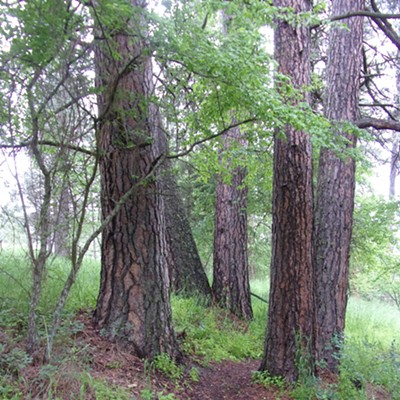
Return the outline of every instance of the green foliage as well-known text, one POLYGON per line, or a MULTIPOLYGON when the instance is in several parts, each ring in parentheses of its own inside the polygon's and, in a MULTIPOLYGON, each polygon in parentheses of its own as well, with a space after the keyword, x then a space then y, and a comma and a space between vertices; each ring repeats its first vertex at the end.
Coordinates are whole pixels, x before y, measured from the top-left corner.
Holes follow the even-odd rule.
POLYGON ((90 394, 97 400, 130 400, 131 398, 130 393, 126 389, 113 385, 106 381, 98 379, 93 378, 89 373, 83 372, 81 378, 81 388, 80 392, 81 398, 86 398, 86 395, 90 394))
POLYGON ((49 63, 49 61, 59 54, 64 45, 66 37, 71 33, 71 26, 75 23, 77 18, 67 6, 65 2, 60 0, 42 1, 44 0, 32 0, 28 2, 16 2, 11 6, 9 5, 7 11, 7 17, 9 21, 2 25, 2 34, 11 41, 10 53, 12 58, 18 58, 28 67, 41 68, 49 63))
MULTIPOLYGON (((389 246, 396 246, 398 243, 398 239, 396 236, 398 224, 400 223, 400 206, 399 202, 393 201, 386 201, 381 197, 370 196, 366 197, 358 197, 356 202, 354 218, 353 251, 356 251, 356 256, 361 257, 361 255, 371 256, 373 254, 379 253, 379 249, 386 251, 389 246)), ((369 257, 364 260, 359 258, 359 264, 369 264, 369 257)))
POLYGON ((141 390, 140 395, 142 400, 153 400, 156 398, 159 400, 175 400, 176 398, 174 394, 173 393, 167 394, 162 393, 164 392, 159 392, 155 393, 155 392, 148 388, 141 390))
MULTIPOLYGON (((16 335, 24 334, 27 327, 27 319, 31 281, 30 263, 24 254, 3 250, 0 259, 0 290, 3 306, 0 312, 0 325, 5 325, 16 335)), ((75 315, 78 310, 94 308, 98 292, 100 266, 98 262, 89 259, 84 262, 81 272, 78 276, 76 284, 72 290, 65 312, 64 317, 75 315)), ((46 335, 44 322, 50 319, 59 295, 70 269, 70 261, 62 258, 53 258, 50 264, 47 275, 43 283, 43 294, 38 311, 40 317, 39 321, 42 336, 46 335)), ((79 330, 79 326, 67 318, 64 322, 62 330, 68 335, 73 331, 79 330)))
POLYGON ((284 389, 286 384, 286 383, 284 378, 279 376, 271 376, 269 372, 270 371, 257 371, 253 373, 252 378, 253 382, 260 384, 266 387, 274 387, 280 390, 284 389))
POLYGON ((191 381, 196 383, 199 382, 200 378, 200 373, 198 369, 196 367, 192 367, 189 371, 189 376, 191 380, 191 381))
POLYGON ((154 357, 153 361, 153 365, 155 369, 161 372, 166 376, 172 381, 176 381, 181 379, 183 375, 183 368, 179 366, 172 360, 168 354, 163 353, 154 357))
POLYGON ((0 343, 0 371, 7 375, 11 375, 18 376, 20 371, 32 362, 32 358, 23 350, 19 348, 15 347, 8 351, 6 351, 6 346, 0 343))
MULTIPOLYGON (((337 382, 326 384, 314 378, 304 379, 291 388, 283 384, 280 379, 271 377, 267 374, 256 374, 254 379, 261 384, 278 387, 279 392, 287 388, 294 399, 365 399, 367 383, 375 387, 381 386, 396 400, 400 389, 400 350, 398 346, 400 342, 400 316, 398 310, 378 301, 367 301, 354 297, 350 299, 346 324, 346 336, 341 354, 341 367, 340 378, 337 382), (360 382, 361 390, 356 387, 354 383, 360 382)), ((174 296, 172 300, 173 314, 176 330, 182 333, 182 349, 187 355, 201 363, 229 359, 238 361, 251 357, 256 359, 261 357, 264 343, 265 323, 267 312, 265 304, 253 297, 254 321, 247 323, 232 320, 222 309, 205 307, 199 299, 186 299, 174 296)), ((82 330, 80 324, 65 320, 63 324, 65 331, 59 339, 58 344, 70 349, 63 362, 42 367, 38 381, 49 394, 49 398, 55 399, 61 380, 69 379, 74 383, 78 378, 82 396, 95 396, 100 399, 130 399, 126 389, 113 386, 78 370, 64 371, 61 365, 73 365, 77 367, 87 361, 81 348, 74 349, 73 339, 67 337, 72 332, 82 330)), ((16 344, 19 339, 15 336, 15 343, 9 343, 7 348, 0 349, 2 374, 0 381, 0 394, 6 398, 21 398, 18 387, 19 383, 16 372, 29 363, 30 359, 16 344)), ((179 384, 187 375, 193 383, 200 378, 196 367, 186 372, 165 355, 159 355, 152 363, 148 363, 147 370, 149 386, 141 392, 141 398, 173 398, 171 394, 158 393, 152 386, 151 376, 156 369, 179 384)), ((16 280, 20 280, 29 288, 29 275, 26 271, 30 267, 21 268, 24 264, 22 255, 8 253, 9 269, 15 279, 1 280, 3 297, 10 298, 20 285, 16 280)), ((89 262, 83 267, 80 286, 96 293, 98 288, 90 289, 93 281, 98 281, 99 264, 89 262), (86 265, 90 266, 84 274, 86 265)), ((59 274, 65 264, 61 262, 53 264, 45 285, 53 285, 60 278, 59 274)), ((6 333, 15 332, 15 323, 10 313, 2 314, 0 323, 6 333), (7 328, 10 323, 14 328, 7 328)), ((267 299, 267 281, 252 281, 252 291, 267 299)), ((21 315, 21 319, 26 319, 27 308, 17 302, 11 302, 7 305, 21 315)), ((77 311, 80 295, 78 290, 72 294, 70 312, 77 311)), ((93 303, 91 299, 87 304, 89 308, 93 303)), ((51 307, 41 309, 50 311, 51 307)))
POLYGON ((400 344, 400 311, 391 306, 386 303, 381 302, 377 300, 368 301, 360 298, 353 297, 349 299, 346 321, 346 335, 348 339, 357 338, 370 342, 378 342, 387 352, 394 340, 400 344))
POLYGON ((246 358, 257 358, 261 356, 262 352, 265 327, 263 320, 266 314, 264 305, 260 305, 256 301, 253 307, 255 315, 263 315, 263 319, 256 319, 253 321, 245 323, 231 320, 222 309, 214 308, 206 308, 196 299, 188 299, 177 297, 172 297, 172 304, 175 329, 179 332, 183 332, 184 340, 182 344, 182 348, 185 353, 198 359, 199 362, 207 363, 211 361, 220 361, 224 359, 228 359, 237 361, 246 358))
MULTIPOLYGON (((232 117, 238 123, 251 149, 254 144, 259 148, 270 141, 274 129, 283 129, 287 124, 314 134, 330 136, 330 124, 324 119, 314 113, 306 103, 302 102, 303 92, 293 88, 289 79, 276 73, 276 65, 271 56, 265 49, 265 39, 255 27, 265 25, 262 15, 269 16, 270 23, 275 15, 284 15, 281 10, 266 2, 251 2, 252 6, 236 2, 209 2, 190 2, 171 8, 164 18, 157 17, 154 22, 156 27, 152 37, 155 55, 165 72, 165 78, 160 89, 162 98, 160 104, 170 127, 176 130, 176 138, 181 149, 191 148, 194 143, 198 143, 226 131, 232 124, 232 117), (227 33, 221 31, 221 8, 229 17, 227 33), (279 81, 279 92, 273 84, 275 79, 279 81)), ((208 160, 207 165, 209 169, 218 168, 218 163, 208 160)), ((241 159, 233 156, 234 160, 241 159)))
POLYGON ((383 298, 390 300, 399 306, 400 292, 400 268, 399 259, 400 243, 397 231, 400 221, 399 202, 393 201, 387 201, 379 197, 370 196, 366 197, 359 197, 356 202, 354 214, 354 225, 352 247, 352 284, 354 290, 365 296, 383 298))
POLYGON ((7 375, 1 373, 0 378, 0 398, 2 399, 13 400, 17 400, 22 399, 22 395, 18 387, 7 375))
MULTIPOLYGON (((377 341, 371 342, 366 339, 360 338, 349 338, 349 342, 345 347, 342 357, 341 368, 341 384, 338 390, 343 392, 352 388, 354 392, 354 383, 357 382, 361 389, 365 389, 365 383, 369 382, 378 387, 383 386, 391 394, 393 399, 399 399, 400 387, 400 365, 399 361, 400 351, 399 346, 393 342, 391 346, 387 348, 377 341)), ((352 397, 356 399, 361 397, 352 397)))

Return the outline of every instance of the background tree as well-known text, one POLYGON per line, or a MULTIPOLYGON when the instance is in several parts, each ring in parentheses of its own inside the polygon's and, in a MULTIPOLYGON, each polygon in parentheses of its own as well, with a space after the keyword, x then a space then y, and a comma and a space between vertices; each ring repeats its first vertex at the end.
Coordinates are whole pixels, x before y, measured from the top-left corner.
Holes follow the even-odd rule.
MULTIPOLYGON (((247 219, 247 189, 245 181, 246 173, 245 167, 240 165, 234 166, 231 158, 224 161, 228 164, 226 173, 220 175, 217 179, 216 187, 215 210, 214 243, 213 272, 213 294, 218 304, 227 309, 240 318, 249 319, 253 318, 249 281, 247 219)), ((238 127, 235 127, 222 136, 223 148, 229 151, 237 147, 240 154, 240 147, 246 145, 238 127)), ((222 149, 221 160, 224 160, 224 153, 222 149)))
POLYGON ((204 297, 206 301, 210 301, 211 297, 211 289, 196 246, 180 191, 174 175, 171 162, 166 162, 160 179, 165 205, 166 232, 168 249, 167 253, 169 270, 169 277, 171 288, 175 293, 187 295, 191 296, 200 295, 204 297))
MULTIPOLYGON (((295 124, 275 132, 272 245, 271 276, 267 329, 264 354, 260 370, 267 370, 272 376, 282 376, 291 381, 297 379, 299 373, 295 358, 300 354, 306 357, 312 353, 313 347, 314 312, 314 280, 312 264, 313 198, 312 179, 312 155, 310 134, 295 128, 295 124)), ((311 10, 311 3, 307 0, 278 0, 275 5, 281 7, 292 7, 298 20, 290 21, 279 19, 276 24, 275 35, 275 57, 278 64, 279 76, 285 75, 292 85, 300 90, 305 91, 310 82, 310 28, 302 23, 300 15, 311 10)), ((308 94, 304 92, 302 101, 308 101, 308 94)), ((276 83, 284 90, 282 79, 276 83)))
MULTIPOLYGON (((253 315, 251 300, 249 280, 248 245, 247 222, 247 204, 246 167, 240 164, 240 159, 233 160, 228 152, 234 153, 236 148, 238 156, 242 147, 246 148, 246 139, 241 133, 239 127, 234 127, 221 136, 222 148, 219 159, 221 164, 226 164, 227 174, 217 175, 215 205, 213 272, 213 296, 218 304, 227 309, 240 318, 247 319, 252 319, 253 315), (228 153, 228 159, 224 159, 224 153, 228 153)), ((228 35, 232 17, 221 11, 223 37, 228 35)))

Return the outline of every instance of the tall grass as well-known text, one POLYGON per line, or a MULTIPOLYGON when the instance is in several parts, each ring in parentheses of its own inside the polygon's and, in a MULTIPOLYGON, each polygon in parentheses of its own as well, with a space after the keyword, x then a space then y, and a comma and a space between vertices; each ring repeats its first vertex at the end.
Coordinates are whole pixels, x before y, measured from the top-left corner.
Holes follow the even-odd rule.
MULTIPOLYGON (((28 315, 31 286, 31 263, 28 256, 21 252, 9 251, 2 251, 0 255, 0 295, 2 306, 0 310, 0 323, 5 324, 18 321, 19 324, 24 324, 28 315)), ((98 262, 88 259, 84 263, 76 282, 71 292, 65 310, 66 313, 72 314, 81 309, 94 308, 98 292, 99 282, 100 267, 98 262)), ((71 265, 68 259, 54 257, 49 262, 46 269, 41 300, 38 311, 40 316, 45 318, 50 317, 60 294, 65 281, 68 275, 71 265)))
POLYGON ((387 350, 391 347, 393 340, 400 344, 400 311, 389 304, 374 300, 369 301, 356 297, 349 299, 346 322, 346 334, 350 340, 356 340, 362 338, 364 341, 380 343, 381 346, 387 350))
POLYGON ((346 323, 346 335, 342 358, 342 370, 344 375, 349 375, 364 383, 368 382, 374 385, 382 385, 390 394, 392 399, 400 399, 400 314, 399 310, 390 305, 376 300, 368 301, 358 298, 351 298, 349 302, 346 323))

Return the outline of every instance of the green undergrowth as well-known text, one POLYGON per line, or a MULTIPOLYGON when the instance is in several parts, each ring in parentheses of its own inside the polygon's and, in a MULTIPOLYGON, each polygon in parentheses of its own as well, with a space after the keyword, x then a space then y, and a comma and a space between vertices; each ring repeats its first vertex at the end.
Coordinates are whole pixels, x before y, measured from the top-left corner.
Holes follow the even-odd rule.
POLYGON ((254 321, 243 321, 231 318, 229 314, 216 307, 208 308, 201 304, 201 299, 193 298, 173 297, 172 304, 175 327, 179 337, 183 337, 182 348, 187 355, 193 356, 205 363, 212 361, 233 360, 237 361, 248 358, 258 358, 262 355, 263 341, 265 330, 266 306, 258 300, 253 301, 254 321))
MULTIPOLYGON (((0 312, 0 324, 24 332, 27 326, 27 317, 29 310, 29 301, 31 286, 31 264, 27 255, 21 252, 2 251, 0 257, 0 297, 2 305, 0 312)), ((94 308, 99 289, 99 262, 89 259, 84 262, 77 279, 70 293, 64 312, 65 320, 70 319, 78 310, 94 308)), ((50 322, 55 306, 71 268, 71 262, 67 259, 54 257, 49 260, 45 272, 41 299, 38 309, 39 321, 44 331, 45 325, 50 322)))
POLYGON ((351 298, 349 302, 346 324, 346 337, 341 358, 343 375, 347 375, 361 383, 362 388, 366 390, 368 384, 378 387, 383 386, 393 400, 400 399, 400 311, 392 306, 375 300, 368 301, 357 298, 351 298))
MULTIPOLYGON (((338 356, 341 361, 340 378, 336 381, 323 383, 314 377, 303 379, 290 389, 292 399, 374 399, 374 393, 381 390, 391 399, 400 400, 400 311, 380 301, 368 301, 353 297, 349 302, 344 343, 338 356)), ((173 295, 171 299, 175 329, 183 352, 187 357, 205 367, 211 362, 229 360, 260 359, 263 352, 267 313, 267 304, 256 297, 252 297, 254 316, 253 321, 243 321, 233 317, 227 312, 217 307, 207 307, 201 298, 187 298, 173 295)), ((21 342, 26 332, 31 274, 29 259, 22 253, 2 251, 0 255, 0 325, 2 336, 0 351, 0 399, 22 399, 21 389, 30 382, 21 382, 18 372, 31 363, 31 359, 24 351, 21 342)), ((90 310, 94 308, 98 292, 100 267, 98 261, 86 260, 80 272, 67 304, 57 341, 57 346, 73 349, 74 342, 73 335, 83 328, 74 316, 82 309, 90 310)), ((41 338, 46 341, 46 329, 63 284, 69 272, 70 265, 67 259, 54 258, 49 264, 45 278, 38 319, 41 338)), ((97 398, 125 398, 127 391, 91 377, 88 361, 83 358, 85 352, 78 348, 75 355, 71 349, 67 357, 77 365, 79 359, 81 368, 73 378, 83 396, 94 393, 97 398)), ((186 380, 194 382, 199 379, 199 372, 194 366, 189 372, 176 365, 162 354, 152 362, 151 367, 162 373, 172 382, 186 380)), ((44 366, 41 374, 48 387, 55 391, 58 384, 66 380, 58 366, 44 366)), ((276 387, 280 390, 288 390, 280 381, 267 375, 257 375, 258 383, 276 387)), ((267 299, 268 282, 252 281, 252 292, 263 299, 267 299)), ((145 388, 141 396, 150 398, 158 388, 145 388)), ((173 397, 163 393, 165 399, 173 397)))

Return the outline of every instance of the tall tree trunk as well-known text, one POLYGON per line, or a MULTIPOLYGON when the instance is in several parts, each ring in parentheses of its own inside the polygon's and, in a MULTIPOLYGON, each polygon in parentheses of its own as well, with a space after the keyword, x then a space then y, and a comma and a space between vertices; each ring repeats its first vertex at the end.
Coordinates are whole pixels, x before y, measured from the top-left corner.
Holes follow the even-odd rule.
MULTIPOLYGON (((291 381, 297 380, 299 372, 296 360, 299 356, 308 357, 313 350, 314 308, 314 292, 312 260, 313 194, 312 181, 312 151, 310 138, 307 133, 297 131, 288 125, 283 138, 280 131, 275 133, 274 160, 273 199, 272 256, 268 319, 264 356, 259 370, 268 370, 272 376, 282 376, 291 381)), ((279 72, 290 77, 293 85, 299 89, 310 82, 310 28, 303 26, 293 26, 279 19, 275 32, 275 56, 279 66, 279 72)), ((309 0, 276 0, 275 5, 285 7, 292 7, 298 13, 311 11, 311 4, 309 0)))
MULTIPOLYGON (((233 169, 231 173, 231 181, 227 184, 221 177, 217 178, 214 238, 213 285, 213 294, 217 303, 227 309, 240 318, 247 319, 253 319, 249 281, 249 272, 247 243, 248 239, 247 228, 247 189, 245 185, 246 169, 240 166, 233 169)), ((228 151, 233 142, 243 142, 239 128, 237 127, 232 129, 222 137, 224 150, 228 151)))
POLYGON ((190 296, 193 295, 200 295, 210 300, 211 296, 211 289, 206 275, 203 268, 197 249, 176 180, 172 173, 168 162, 161 178, 162 194, 164 198, 166 215, 167 233, 169 275, 171 288, 176 293, 190 296))
MULTIPOLYGON (((338 364, 338 359, 335 355, 338 349, 337 345, 344 331, 348 286, 350 243, 352 231, 355 182, 355 160, 350 157, 340 157, 329 149, 321 149, 318 176, 314 245, 317 307, 316 336, 317 359, 325 362, 329 370, 336 371, 338 364)), ((337 134, 348 140, 348 149, 356 146, 356 137, 340 130, 340 122, 355 121, 359 114, 358 105, 359 83, 362 55, 363 17, 357 17, 346 20, 349 30, 342 27, 333 27, 330 34, 330 39, 327 70, 327 88, 325 108, 326 117, 337 123, 337 134)), ((340 15, 364 9, 364 0, 332 0, 332 15, 340 15)))
MULTIPOLYGON (((95 56, 98 89, 103 89, 98 98, 100 126, 99 135, 102 213, 105 218, 128 191, 134 190, 132 196, 128 197, 117 215, 103 232, 101 281, 95 316, 95 324, 106 336, 129 347, 140 357, 152 358, 161 351, 175 358, 179 353, 172 325, 168 273, 166 253, 167 249, 164 204, 159 181, 160 170, 159 165, 167 151, 166 140, 159 126, 160 121, 157 108, 150 103, 149 96, 153 94, 152 67, 150 55, 146 47, 146 33, 142 29, 147 25, 141 13, 146 3, 140 0, 131 0, 133 15, 118 30, 103 25, 100 30, 95 56), (103 34, 111 36, 104 39, 103 34)), ((107 11, 97 7, 96 13, 98 17, 107 11)))
MULTIPOLYGON (((247 208, 247 195, 248 191, 245 182, 247 171, 242 165, 232 169, 228 166, 231 182, 226 183, 221 177, 217 178, 216 191, 213 266, 213 294, 216 302, 222 307, 227 309, 239 318, 248 319, 253 318, 249 280, 247 208)), ((225 150, 228 152, 235 143, 246 147, 247 143, 240 131, 239 126, 231 129, 222 136, 223 149, 221 154, 222 158, 225 150)), ((222 31, 224 37, 228 35, 230 21, 232 17, 221 11, 222 31)))

